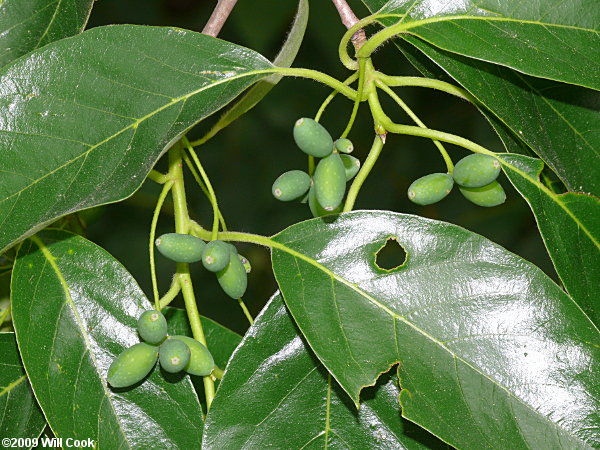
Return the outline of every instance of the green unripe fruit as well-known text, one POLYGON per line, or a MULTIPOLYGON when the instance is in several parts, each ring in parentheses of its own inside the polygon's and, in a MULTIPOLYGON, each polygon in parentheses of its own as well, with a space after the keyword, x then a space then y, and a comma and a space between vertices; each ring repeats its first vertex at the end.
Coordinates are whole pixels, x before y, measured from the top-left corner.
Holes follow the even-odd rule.
POLYGON ((155 241, 156 247, 162 255, 176 262, 191 263, 197 262, 201 260, 203 250, 206 244, 203 240, 197 237, 185 234, 173 233, 168 233, 161 236, 155 241))
POLYGON ((157 345, 161 343, 165 338, 167 334, 167 323, 165 318, 161 312, 154 310, 147 310, 139 317, 137 325, 138 332, 142 340, 150 344, 157 345))
POLYGON ((420 205, 427 205, 435 203, 441 200, 449 194, 452 189, 454 182, 451 175, 444 173, 432 173, 415 180, 410 186, 408 190, 408 196, 411 201, 420 205))
POLYGON ((453 177, 456 183, 463 187, 476 188, 488 185, 497 178, 500 172, 501 166, 500 162, 495 158, 491 156, 482 154, 472 154, 460 160, 454 168, 453 177))
POLYGON ((213 370, 215 365, 213 357, 209 350, 202 344, 196 340, 186 336, 181 336, 172 336, 170 339, 179 340, 186 344, 190 351, 190 358, 188 363, 183 370, 192 375, 203 376, 208 376, 213 370))
POLYGON ((352 142, 348 139, 344 138, 340 138, 335 141, 334 144, 335 149, 339 152, 348 154, 352 152, 354 149, 352 142))
POLYGON ((320 158, 326 157, 333 152, 333 139, 327 130, 317 122, 309 118, 301 118, 296 121, 293 132, 294 139, 299 148, 304 152, 309 155, 320 158))
POLYGON ((282 201, 289 201, 297 199, 306 194, 310 186, 311 180, 308 174, 300 170, 291 170, 280 175, 275 181, 272 186, 272 193, 275 198, 282 201))
POLYGON ((232 244, 228 242, 226 242, 226 244, 231 252, 234 254, 238 254, 237 248, 232 244))
POLYGON ((337 214, 341 212, 344 206, 341 203, 338 207, 331 211, 326 210, 318 203, 315 192, 314 187, 309 190, 308 201, 309 207, 313 217, 321 217, 332 214, 337 214))
POLYGON ((332 211, 340 205, 344 197, 346 185, 346 169, 339 154, 334 153, 319 162, 316 168, 313 179, 315 192, 318 203, 327 211, 332 211))
POLYGON ((189 363, 191 356, 190 347, 180 340, 169 338, 159 347, 159 359, 161 367, 167 372, 172 373, 176 373, 182 371, 189 363))
POLYGON ((227 243, 219 240, 215 240, 208 243, 205 247, 202 256, 202 262, 204 267, 211 272, 217 272, 225 268, 229 262, 230 253, 233 251, 227 243))
POLYGON ((130 386, 140 381, 147 376, 154 366, 158 357, 158 348, 154 346, 144 343, 138 343, 126 349, 114 359, 108 370, 107 380, 110 385, 116 388, 122 388, 130 386))
POLYGON ((459 189, 463 196, 476 205, 484 207, 491 207, 499 205, 505 202, 506 198, 505 192, 501 185, 496 181, 494 181, 486 186, 475 188, 468 188, 459 186, 459 189))
POLYGON ((246 273, 250 273, 252 269, 251 264, 248 259, 243 256, 238 254, 238 257, 242 263, 246 271, 246 273))
POLYGON ((237 254, 230 254, 229 263, 225 268, 217 273, 217 278, 220 285, 224 292, 233 299, 240 299, 244 294, 247 287, 247 274, 244 266, 237 254))
POLYGON ((339 156, 344 164, 345 171, 346 181, 350 180, 357 174, 360 169, 361 164, 360 160, 350 155, 346 155, 344 154, 339 156))

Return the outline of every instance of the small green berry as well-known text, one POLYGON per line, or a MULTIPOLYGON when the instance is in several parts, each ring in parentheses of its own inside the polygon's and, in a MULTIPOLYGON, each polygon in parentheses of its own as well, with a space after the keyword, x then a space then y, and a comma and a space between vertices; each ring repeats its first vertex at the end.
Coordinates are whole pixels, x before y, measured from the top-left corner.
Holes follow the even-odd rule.
POLYGON ((186 367, 190 360, 191 354, 190 348, 183 342, 181 340, 169 338, 159 347, 159 361, 161 366, 166 372, 175 373, 182 371, 186 367))
POLYGON ((506 198, 505 192, 501 185, 496 181, 494 181, 486 186, 475 188, 468 188, 460 186, 458 187, 463 196, 476 205, 484 207, 490 207, 497 206, 505 202, 506 198))
POLYGON ((167 334, 167 323, 165 318, 161 312, 154 310, 147 310, 138 318, 137 329, 141 339, 149 344, 158 345, 164 340, 167 334))
POLYGON ((460 186, 470 188, 476 188, 488 185, 494 181, 498 176, 500 172, 501 166, 500 162, 495 158, 491 156, 482 154, 473 154, 461 159, 455 166, 453 174, 454 181, 460 186))
POLYGON ((451 192, 454 182, 451 175, 444 173, 432 173, 415 180, 410 186, 408 190, 408 196, 411 201, 420 205, 427 205, 435 203, 446 197, 451 192))
POLYGON ((211 272, 217 272, 226 267, 229 262, 230 253, 232 251, 227 243, 219 240, 215 240, 208 243, 205 247, 202 256, 202 262, 204 267, 211 272))
POLYGON ((212 355, 208 349, 202 344, 196 340, 186 336, 178 336, 172 336, 171 339, 179 340, 185 343, 188 347, 190 351, 190 358, 188 363, 183 370, 190 374, 200 376, 208 376, 214 368, 214 360, 212 355))
POLYGON ((158 348, 154 346, 144 343, 138 343, 126 349, 115 358, 108 369, 107 380, 110 385, 116 388, 122 388, 130 386, 140 381, 148 375, 154 366, 158 357, 158 348))
POLYGON ((351 180, 357 174, 360 169, 361 164, 359 159, 358 159, 350 155, 341 154, 340 157, 344 165, 346 180, 347 181, 351 180))
POLYGON ((310 186, 311 182, 310 176, 306 173, 300 170, 291 170, 280 175, 275 181, 272 186, 272 193, 275 198, 281 201, 288 201, 295 200, 306 194, 310 186))
POLYGON ((340 138, 335 141, 334 144, 335 149, 339 152, 349 154, 350 152, 351 154, 354 149, 352 142, 349 139, 345 138, 340 138))
POLYGON ((317 122, 309 118, 301 118, 296 121, 293 132, 294 140, 300 149, 307 154, 315 157, 322 158, 331 154, 333 150, 333 140, 331 136, 325 128, 317 122))
POLYGON ((201 260, 203 250, 206 245, 204 241, 197 237, 185 234, 173 233, 164 234, 156 239, 155 243, 157 248, 162 255, 176 262, 193 263, 201 260))
POLYGON ((217 278, 220 285, 224 292, 233 299, 241 298, 245 293, 247 286, 247 276, 246 269, 237 254, 230 253, 229 264, 223 269, 217 273, 217 278))

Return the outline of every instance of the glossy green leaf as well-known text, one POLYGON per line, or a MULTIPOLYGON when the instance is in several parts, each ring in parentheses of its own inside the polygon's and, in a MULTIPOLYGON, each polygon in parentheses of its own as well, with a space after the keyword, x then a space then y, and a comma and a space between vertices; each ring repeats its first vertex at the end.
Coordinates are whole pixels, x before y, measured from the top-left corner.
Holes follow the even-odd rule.
POLYGON ((445 445, 423 430, 400 418, 398 399, 399 390, 394 376, 389 378, 366 391, 359 411, 314 356, 300 335, 283 302, 281 296, 277 294, 270 301, 249 330, 232 358, 207 418, 203 440, 203 449, 264 448, 342 448, 347 449, 370 448, 392 449, 447 448, 445 445))
POLYGON ((598 280, 600 280, 600 199, 591 195, 575 193, 556 194, 539 183, 539 176, 543 168, 543 162, 537 159, 515 154, 499 154, 498 158, 504 161, 504 170, 511 181, 527 201, 535 215, 542 236, 555 267, 566 289, 595 324, 600 325, 600 305, 598 301, 598 280))
POLYGON ((139 187, 161 153, 192 125, 225 105, 260 77, 252 70, 273 68, 270 62, 253 51, 201 34, 173 28, 122 25, 94 28, 75 37, 50 44, 0 71, 0 165, 3 174, 0 180, 0 251, 66 213, 128 197, 139 187))
POLYGON ((44 417, 36 401, 21 362, 14 333, 0 333, 0 412, 0 436, 14 438, 37 438, 43 430, 46 424, 44 417))
MULTIPOLYGON (((505 67, 453 54, 412 36, 403 36, 410 44, 400 40, 394 41, 404 52, 415 56, 410 60, 421 59, 417 54, 421 52, 435 63, 476 97, 483 107, 487 108, 516 135, 520 138, 555 171, 570 190, 600 195, 600 156, 597 150, 600 146, 600 135, 593 130, 598 128, 599 116, 600 94, 591 90, 527 76, 505 67)), ((482 8, 496 11, 504 17, 533 21, 541 19, 558 24, 588 28, 597 27, 600 22, 600 8, 592 6, 593 0, 584 0, 562 3, 558 9, 555 2, 547 1, 533 3, 529 2, 487 0, 476 4, 482 8)), ((464 8, 475 8, 474 2, 466 1, 459 5, 435 0, 430 0, 431 8, 420 8, 421 13, 430 16, 451 12, 453 8, 458 8, 457 13, 465 14, 464 8)), ((373 11, 377 11, 384 3, 379 0, 362 0, 373 11)), ((398 13, 404 11, 403 2, 399 2, 398 13)), ((395 20, 383 20, 389 26, 395 20)))
MULTIPOLYGON (((205 142, 251 109, 263 99, 277 84, 281 80, 282 76, 278 75, 273 75, 258 82, 253 86, 222 115, 217 122, 200 141, 205 142)), ((273 62, 275 66, 282 67, 290 67, 296 57, 302 43, 308 22, 309 12, 309 5, 308 0, 299 0, 297 12, 294 21, 285 41, 278 54, 273 62)))
MULTIPOLYGON (((491 1, 470 1, 453 4, 443 0, 392 0, 380 9, 381 13, 407 14, 401 21, 406 27, 406 32, 450 52, 508 67, 529 75, 600 89, 600 49, 598 42, 597 22, 588 26, 564 24, 561 18, 548 18, 541 15, 539 5, 531 8, 530 12, 539 14, 536 20, 527 20, 513 10, 490 5, 491 1)), ((507 1, 503 3, 515 5, 517 1, 507 1)), ((552 2, 541 2, 550 7, 552 2)))
MULTIPOLYGON (((206 317, 201 316, 201 321, 209 349, 217 365, 222 369, 225 367, 231 355, 240 342, 242 337, 233 331, 206 317)), ((187 314, 183 309, 168 307, 161 310, 167 319, 170 335, 183 335, 193 337, 187 314)))
POLYGON ((86 25, 94 0, 2 0, 0 4, 0 67, 23 55, 54 41, 80 33, 86 25))
POLYGON ((276 236, 272 256, 275 275, 289 309, 314 352, 356 403, 361 390, 399 361, 403 415, 452 445, 463 448, 588 448, 600 444, 600 380, 592 369, 600 364, 600 334, 578 305, 538 268, 479 235, 450 224, 398 213, 361 211, 340 215, 332 224, 316 219, 293 225, 276 236), (377 252, 391 236, 406 250, 407 262, 393 270, 381 270, 375 262, 377 252))
POLYGON ((112 389, 106 383, 107 368, 121 351, 139 341, 136 329, 138 315, 152 307, 129 273, 105 251, 81 237, 62 231, 48 230, 22 243, 13 272, 12 285, 13 320, 24 365, 39 403, 54 433, 59 437, 94 440, 98 448, 199 448, 203 423, 201 408, 189 378, 184 376, 164 376, 156 366, 148 378, 130 388, 112 389))

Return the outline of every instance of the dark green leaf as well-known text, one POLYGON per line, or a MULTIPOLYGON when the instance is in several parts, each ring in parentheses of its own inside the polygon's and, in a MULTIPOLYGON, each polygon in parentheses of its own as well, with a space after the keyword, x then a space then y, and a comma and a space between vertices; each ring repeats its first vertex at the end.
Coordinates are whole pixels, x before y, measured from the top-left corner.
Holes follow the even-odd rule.
MULTIPOLYGON (((275 87, 282 77, 281 75, 273 75, 258 82, 252 87, 230 108, 220 117, 218 121, 202 139, 205 142, 255 106, 275 87)), ((309 11, 309 7, 308 0, 300 0, 298 6, 298 10, 290 31, 279 53, 274 61, 274 65, 280 67, 290 67, 296 57, 303 39, 308 21, 309 11)))
POLYGON ((389 377, 364 393, 359 412, 344 392, 331 377, 307 347, 288 313, 280 295, 274 295, 243 340, 227 368, 225 376, 207 418, 203 443, 204 449, 263 448, 343 448, 347 449, 370 448, 392 449, 417 448, 438 448, 446 446, 423 430, 401 419, 398 401, 399 391, 395 377, 389 377))
MULTIPOLYGON (((404 36, 408 41, 432 60, 473 95, 516 135, 522 139, 555 171, 570 190, 600 195, 600 157, 596 149, 600 147, 600 135, 593 130, 598 127, 600 103, 600 96, 597 92, 527 76, 504 67, 452 54, 412 36, 404 36)), ((554 2, 546 1, 538 3, 510 1, 500 2, 490 0, 485 2, 477 2, 477 6, 511 18, 536 21, 542 18, 548 22, 570 26, 587 27, 597 26, 600 21, 600 8, 593 7, 589 0, 575 1, 561 4, 561 8, 557 8, 554 2)), ((422 13, 447 13, 458 7, 457 14, 464 14, 463 5, 468 11, 476 7, 472 2, 464 2, 457 6, 433 0, 431 8, 421 10, 422 13)), ((373 12, 383 5, 377 0, 362 0, 373 12)), ((404 11, 404 0, 389 3, 390 9, 396 4, 398 12, 404 11)), ((397 41, 404 52, 415 54, 405 42, 397 41)), ((384 21, 388 26, 394 21, 384 21)))
POLYGON ((23 243, 13 271, 12 288, 13 319, 22 358, 36 396, 54 433, 59 437, 94 440, 98 448, 199 448, 203 425, 202 412, 189 377, 164 377, 157 366, 146 380, 130 388, 114 389, 107 386, 106 376, 109 365, 121 351, 139 341, 136 330, 138 316, 151 306, 129 273, 105 251, 81 237, 62 231, 49 230, 23 243))
POLYGON ((75 37, 53 43, 7 67, 0 75, 0 166, 3 172, 0 181, 0 251, 66 213, 128 197, 138 188, 161 153, 189 128, 203 118, 221 108, 262 75, 253 74, 254 69, 273 68, 267 60, 253 51, 207 36, 179 29, 127 25, 95 28, 75 37))
MULTIPOLYGON (((205 317, 201 317, 201 321, 208 346, 216 364, 222 369, 225 367, 231 355, 240 342, 242 337, 236 333, 210 319, 205 317)), ((184 310, 178 308, 168 307, 162 310, 168 322, 169 335, 183 335, 193 337, 187 314, 184 310)))
POLYGON ((86 25, 94 0, 5 0, 0 3, 0 67, 23 55, 54 41, 80 33, 86 25))
POLYGON ((3 412, 0 416, 0 436, 14 438, 37 438, 43 430, 46 424, 44 417, 36 401, 21 362, 14 333, 0 333, 0 408, 3 412))
POLYGON ((391 1, 381 9, 381 13, 407 14, 402 21, 407 33, 417 36, 435 46, 450 52, 508 67, 529 75, 583 86, 600 90, 600 48, 597 44, 599 36, 595 28, 598 24, 588 27, 576 26, 548 21, 545 17, 540 17, 536 20, 526 20, 515 15, 511 10, 507 16, 500 12, 481 9, 483 2, 465 2, 458 7, 449 8, 446 1, 391 1))
POLYGON ((505 162, 504 167, 505 172, 513 184, 529 203, 536 217, 539 228, 555 267, 566 289, 591 319, 595 323, 600 325, 600 306, 598 302, 598 280, 600 280, 600 199, 590 195, 575 193, 556 194, 539 183, 539 176, 543 168, 543 162, 537 159, 515 154, 499 154, 498 157, 505 162))
POLYGON ((329 225, 318 219, 294 225, 274 237, 273 264, 276 277, 290 311, 314 352, 356 403, 362 388, 372 383, 393 364, 400 361, 403 415, 455 446, 466 448, 587 448, 600 444, 600 381, 592 369, 600 364, 600 334, 576 303, 536 267, 486 239, 454 225, 398 213, 361 211, 341 215, 329 225), (407 262, 390 272, 376 267, 376 254, 388 238, 395 238, 407 253, 407 262))

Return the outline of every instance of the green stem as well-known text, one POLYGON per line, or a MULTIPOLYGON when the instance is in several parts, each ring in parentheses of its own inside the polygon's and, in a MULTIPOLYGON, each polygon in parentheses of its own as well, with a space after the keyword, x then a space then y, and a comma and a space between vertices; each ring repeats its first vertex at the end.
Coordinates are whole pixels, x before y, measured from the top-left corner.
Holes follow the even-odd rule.
POLYGON ((147 177, 149 179, 156 182, 157 183, 162 184, 166 183, 169 179, 167 175, 161 173, 153 169, 149 172, 149 173, 147 177))
POLYGON ((160 309, 161 309, 168 305, 174 300, 181 290, 181 286, 177 275, 176 274, 173 280, 171 286, 165 295, 159 299, 159 303, 160 309))
POLYGON ((429 88, 442 91, 473 103, 477 103, 477 99, 464 89, 443 81, 429 78, 420 77, 398 76, 391 76, 378 72, 375 75, 377 79, 386 85, 392 87, 407 87, 411 86, 429 88))
MULTIPOLYGON (((320 107, 315 116, 315 121, 319 122, 322 115, 329 104, 340 91, 334 90, 329 95, 323 102, 320 107)), ((358 73, 354 73, 343 82, 344 85, 350 85, 359 77, 358 73)))
POLYGON ((190 143, 188 139, 184 136, 182 139, 183 144, 187 147, 187 149, 195 163, 197 168, 201 175, 204 183, 208 191, 209 195, 209 199, 211 203, 213 211, 212 240, 215 240, 218 232, 220 211, 219 208, 217 198, 211 183, 196 153, 190 143))
MULTIPOLYGON (((394 100, 407 114, 419 127, 423 128, 427 128, 426 126, 418 117, 394 91, 386 85, 377 79, 376 84, 394 100)), ((454 168, 453 163, 448 153, 439 140, 433 140, 434 145, 437 147, 445 162, 447 169, 448 174, 452 175, 454 168)))
MULTIPOLYGON (((187 234, 190 224, 189 216, 187 207, 183 174, 182 165, 182 148, 178 143, 168 152, 169 162, 169 174, 174 182, 172 190, 175 218, 175 228, 177 233, 187 234)), ((200 342, 208 348, 197 307, 196 301, 189 269, 189 264, 185 263, 177 263, 177 272, 184 300, 186 310, 194 338, 200 342)), ((203 378, 207 408, 210 408, 215 393, 214 380, 209 376, 203 378)))
POLYGON ((367 63, 369 64, 369 70, 373 66, 370 64, 370 60, 360 59, 359 62, 359 69, 358 74, 359 80, 358 84, 357 93, 350 118, 345 130, 340 137, 345 139, 351 130, 355 120, 362 97, 363 91, 364 90, 366 73, 367 63))
POLYGON ((149 253, 151 278, 155 305, 156 309, 160 311, 159 293, 156 273, 155 260, 155 241, 157 222, 165 199, 173 186, 174 182, 170 179, 163 187, 156 204, 152 219, 149 240, 149 253))
POLYGON ((248 309, 243 301, 243 299, 239 297, 238 301, 241 308, 248 321, 251 326, 254 324, 254 320, 248 309))
POLYGON ((356 199, 363 184, 377 160, 380 154, 384 144, 382 137, 377 135, 369 152, 369 153, 362 166, 351 185, 342 211, 347 212, 353 209, 356 199))
POLYGON ((213 369, 212 374, 215 378, 220 379, 222 379, 224 374, 224 371, 217 366, 215 364, 215 366, 213 369))

